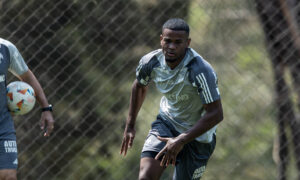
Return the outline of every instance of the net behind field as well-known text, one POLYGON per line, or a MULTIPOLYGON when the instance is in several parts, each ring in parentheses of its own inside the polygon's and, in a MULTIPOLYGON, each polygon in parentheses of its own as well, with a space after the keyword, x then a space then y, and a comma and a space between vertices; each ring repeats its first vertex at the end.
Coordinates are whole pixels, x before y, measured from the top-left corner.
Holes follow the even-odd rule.
MULTIPOLYGON (((264 36, 253 1, 225 0, 168 0, 164 1, 118 0, 87 0, 83 1, 71 0, 52 0, 38 1, 4 0, 0 2, 2 11, 0 18, 1 27, 0 36, 14 43, 18 48, 31 69, 35 74, 43 87, 48 98, 54 109, 54 117, 56 121, 54 133, 48 138, 43 137, 38 125, 40 110, 38 106, 29 114, 15 118, 19 156, 19 179, 65 180, 78 179, 83 180, 93 179, 110 180, 125 179, 129 180, 137 179, 139 168, 139 161, 142 145, 152 122, 158 113, 160 96, 152 84, 149 90, 146 99, 137 119, 137 132, 133 147, 125 158, 119 155, 124 125, 128 111, 131 85, 135 77, 135 69, 141 56, 160 47, 159 38, 162 23, 170 17, 181 17, 189 23, 191 30, 191 46, 213 65, 218 75, 224 113, 224 120, 219 126, 217 132, 217 146, 204 175, 204 180, 220 179, 225 180, 251 180, 255 179, 274 180, 277 176, 277 167, 272 157, 274 137, 276 137, 275 111, 273 106, 274 92, 273 78, 270 61, 265 49, 264 36)), ((169 168, 162 179, 171 179, 173 169, 169 168)), ((297 174, 292 164, 288 174, 293 179, 297 174)), ((11 75, 9 81, 15 80, 11 75)))

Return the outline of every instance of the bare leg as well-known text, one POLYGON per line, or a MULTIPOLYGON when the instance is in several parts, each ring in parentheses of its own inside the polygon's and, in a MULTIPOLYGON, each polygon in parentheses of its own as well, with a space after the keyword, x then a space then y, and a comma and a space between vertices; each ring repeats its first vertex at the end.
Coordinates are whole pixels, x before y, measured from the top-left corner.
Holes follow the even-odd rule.
POLYGON ((159 180, 160 177, 165 169, 165 167, 161 167, 160 165, 160 161, 154 159, 149 157, 145 157, 141 159, 140 163, 139 180, 159 180))
POLYGON ((17 180, 17 171, 14 169, 2 169, 4 170, 0 170, 0 180, 17 180))

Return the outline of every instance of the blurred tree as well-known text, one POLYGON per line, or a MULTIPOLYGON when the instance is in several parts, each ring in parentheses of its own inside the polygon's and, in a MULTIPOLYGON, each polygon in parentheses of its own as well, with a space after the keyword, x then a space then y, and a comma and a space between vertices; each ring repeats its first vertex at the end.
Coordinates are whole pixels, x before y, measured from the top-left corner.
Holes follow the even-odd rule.
POLYGON ((299 1, 293 0, 286 1, 284 0, 276 0, 272 1, 256 0, 256 7, 265 33, 267 46, 271 59, 273 67, 275 81, 276 99, 276 105, 278 113, 277 115, 279 143, 278 151, 279 159, 279 180, 287 180, 287 174, 288 156, 289 152, 288 145, 289 138, 286 127, 290 127, 292 140, 295 154, 298 172, 298 179, 300 179, 300 131, 299 116, 296 116, 292 100, 291 99, 291 91, 286 79, 285 74, 286 70, 289 70, 291 74, 293 86, 298 96, 298 108, 300 108, 300 61, 299 63, 300 55, 300 36, 299 29, 300 27, 298 23, 300 19, 299 16, 300 13, 299 8, 299 1), (296 9, 292 7, 298 7, 296 9))

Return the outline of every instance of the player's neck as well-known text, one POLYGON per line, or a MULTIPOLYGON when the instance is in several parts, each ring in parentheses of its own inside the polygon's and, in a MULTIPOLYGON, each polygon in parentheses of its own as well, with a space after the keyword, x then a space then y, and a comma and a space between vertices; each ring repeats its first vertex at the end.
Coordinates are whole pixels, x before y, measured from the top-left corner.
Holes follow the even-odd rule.
POLYGON ((182 57, 181 59, 179 59, 173 62, 170 62, 166 61, 167 65, 169 66, 171 70, 175 69, 181 62, 183 59, 182 57))
POLYGON ((173 61, 171 62, 166 60, 167 65, 169 66, 171 70, 175 69, 183 60, 185 56, 185 53, 183 56, 179 58, 175 61, 173 61))

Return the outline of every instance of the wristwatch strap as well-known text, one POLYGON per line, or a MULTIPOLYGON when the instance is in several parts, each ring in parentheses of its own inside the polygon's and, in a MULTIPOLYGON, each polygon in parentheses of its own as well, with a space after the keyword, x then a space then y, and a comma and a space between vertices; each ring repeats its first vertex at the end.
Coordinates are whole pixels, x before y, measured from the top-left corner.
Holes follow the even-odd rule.
POLYGON ((52 106, 50 103, 48 107, 44 107, 42 108, 42 112, 47 111, 53 112, 51 111, 53 111, 52 106))

